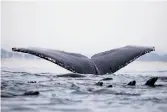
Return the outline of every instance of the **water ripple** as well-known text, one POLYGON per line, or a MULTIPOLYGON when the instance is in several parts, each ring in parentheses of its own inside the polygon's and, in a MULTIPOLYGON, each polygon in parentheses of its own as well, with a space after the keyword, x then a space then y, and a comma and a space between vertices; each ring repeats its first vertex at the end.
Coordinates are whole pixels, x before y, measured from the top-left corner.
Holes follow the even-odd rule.
POLYGON ((90 112, 95 111, 108 111, 121 110, 128 109, 133 111, 137 110, 142 111, 144 107, 145 109, 149 109, 150 105, 156 105, 154 110, 165 112, 166 106, 163 105, 167 103, 167 76, 158 76, 163 72, 157 72, 158 80, 155 87, 149 87, 144 85, 147 80, 152 77, 148 75, 144 76, 143 74, 136 75, 122 74, 110 74, 101 76, 97 76, 89 74, 84 77, 79 77, 75 78, 69 77, 57 77, 55 73, 49 73, 45 72, 39 73, 19 72, 7 70, 1 70, 1 89, 2 107, 2 111, 11 111, 15 112, 20 111, 33 112, 60 111, 66 112, 81 111, 85 112, 90 111, 90 112), (136 86, 127 86, 128 82, 136 79, 136 86), (100 81, 104 83, 101 87, 95 84, 100 81), (113 86, 111 88, 107 88, 109 84, 113 86))

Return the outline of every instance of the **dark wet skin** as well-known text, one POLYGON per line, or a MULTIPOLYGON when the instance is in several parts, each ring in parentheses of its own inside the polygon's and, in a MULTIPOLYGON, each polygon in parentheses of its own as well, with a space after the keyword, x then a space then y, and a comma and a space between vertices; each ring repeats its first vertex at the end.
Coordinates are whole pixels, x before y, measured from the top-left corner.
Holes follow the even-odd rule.
POLYGON ((148 86, 155 87, 155 83, 158 79, 158 77, 154 77, 150 79, 144 84, 148 86))
POLYGON ((27 95, 25 96, 30 95, 39 95, 40 94, 39 91, 28 91, 26 92, 22 95, 27 95))
MULTIPOLYGON (((152 77, 154 78, 150 78, 145 84, 145 85, 153 87, 155 87, 155 83, 158 79, 158 77, 152 77)), ((135 86, 136 82, 135 80, 131 81, 126 85, 132 86, 135 86)))
POLYGON ((28 83, 36 83, 36 81, 28 81, 28 83))
MULTIPOLYGON (((151 87, 155 87, 155 83, 158 79, 158 77, 155 77, 151 78, 144 84, 151 87)), ((134 80, 132 81, 130 81, 127 85, 131 86, 135 86, 136 85, 136 81, 134 80)), ((103 82, 101 82, 101 81, 100 79, 100 81, 95 84, 95 85, 99 86, 103 86, 103 82)), ((102 80, 106 79, 104 80, 111 80, 109 78, 105 78, 103 79, 102 80)), ((112 85, 108 85, 107 87, 114 87, 112 85)))
POLYGON ((130 81, 127 85, 131 86, 135 86, 136 85, 136 81, 134 80, 132 81, 130 81))
POLYGON ((103 78, 105 79, 101 79, 104 81, 113 80, 113 78, 103 78))
MULTIPOLYGON (((80 74, 74 73, 67 73, 69 74, 57 75, 57 77, 69 77, 76 78, 85 77, 85 76, 80 74)), ((158 79, 158 77, 155 77, 151 78, 144 84, 151 87, 155 87, 155 83, 158 79)), ((102 81, 114 80, 112 79, 114 78, 104 78, 102 79, 98 82, 94 85, 100 86, 103 86, 103 82, 102 81)), ((136 81, 134 80, 132 81, 130 81, 127 85, 131 86, 135 86, 136 85, 136 81)), ((107 87, 112 87, 112 85, 108 85, 107 87)), ((33 82, 28 82, 31 83, 35 83, 33 82)))
POLYGON ((40 94, 40 92, 38 91, 27 91, 21 94, 13 93, 3 94, 3 93, 2 91, 1 97, 6 97, 6 98, 10 97, 23 96, 34 96, 35 95, 36 96, 40 94))
POLYGON ((114 87, 112 85, 108 85, 107 88, 109 88, 114 87))
POLYGON ((57 77, 70 77, 74 78, 85 77, 85 76, 80 74, 74 73, 66 73, 68 74, 57 75, 57 77))
POLYGON ((103 82, 98 82, 94 85, 100 86, 103 86, 103 82))

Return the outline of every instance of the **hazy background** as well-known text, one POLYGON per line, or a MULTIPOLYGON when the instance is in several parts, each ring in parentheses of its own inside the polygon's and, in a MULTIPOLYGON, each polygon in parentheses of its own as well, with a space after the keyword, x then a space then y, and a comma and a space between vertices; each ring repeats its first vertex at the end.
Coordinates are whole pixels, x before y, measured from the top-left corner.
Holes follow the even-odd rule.
POLYGON ((91 55, 95 53, 130 44, 133 45, 154 46, 158 52, 166 52, 167 44, 167 2, 101 2, 75 2, 36 2, 1 2, 1 15, 2 13, 1 22, 2 39, 1 48, 11 49, 13 47, 37 47, 50 48, 62 50, 72 52, 78 52, 87 55, 91 55))

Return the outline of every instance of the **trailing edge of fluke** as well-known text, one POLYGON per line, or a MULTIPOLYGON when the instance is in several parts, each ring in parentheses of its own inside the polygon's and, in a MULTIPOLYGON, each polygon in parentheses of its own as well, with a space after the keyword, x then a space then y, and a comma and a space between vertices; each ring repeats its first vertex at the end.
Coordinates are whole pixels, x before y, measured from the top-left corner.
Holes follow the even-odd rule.
POLYGON ((118 48, 103 52, 93 55, 90 59, 87 57, 83 55, 76 53, 72 53, 56 50, 40 48, 12 48, 13 51, 26 53, 34 55, 52 62, 74 73, 87 74, 93 74, 100 75, 109 73, 113 73, 124 67, 139 57, 143 55, 152 51, 155 51, 155 48, 153 47, 132 46, 131 46, 123 46, 125 47, 118 48))

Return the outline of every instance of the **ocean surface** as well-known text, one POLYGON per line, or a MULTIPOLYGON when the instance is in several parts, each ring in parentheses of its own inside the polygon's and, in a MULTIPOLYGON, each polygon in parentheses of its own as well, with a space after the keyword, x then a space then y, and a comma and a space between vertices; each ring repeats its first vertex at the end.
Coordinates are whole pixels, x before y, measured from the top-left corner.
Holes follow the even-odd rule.
POLYGON ((69 77, 58 77, 55 75, 60 75, 66 73, 70 73, 70 72, 50 62, 43 60, 36 60, 14 59, 2 59, 1 62, 1 111, 4 112, 110 112, 167 112, 167 63, 157 62, 142 62, 136 61, 130 64, 117 72, 113 74, 109 74, 100 76, 89 74, 84 77, 73 78, 69 77), (147 80, 154 76, 158 76, 158 80, 155 87, 151 87, 144 85, 147 80), (127 83, 133 80, 136 80, 136 86, 128 86, 127 83), (104 83, 102 86, 95 84, 100 81, 104 83), (113 80, 101 80, 105 78, 113 78, 113 80), (108 85, 112 85, 112 87, 108 87, 108 85))

